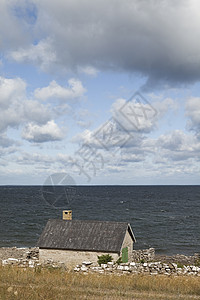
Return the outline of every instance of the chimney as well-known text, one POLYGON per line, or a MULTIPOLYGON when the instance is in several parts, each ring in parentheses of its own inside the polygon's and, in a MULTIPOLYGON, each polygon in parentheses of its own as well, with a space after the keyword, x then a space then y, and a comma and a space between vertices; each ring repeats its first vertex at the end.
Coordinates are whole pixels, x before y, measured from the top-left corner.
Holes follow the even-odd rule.
POLYGON ((72 210, 64 210, 63 213, 63 220, 72 220, 72 210))

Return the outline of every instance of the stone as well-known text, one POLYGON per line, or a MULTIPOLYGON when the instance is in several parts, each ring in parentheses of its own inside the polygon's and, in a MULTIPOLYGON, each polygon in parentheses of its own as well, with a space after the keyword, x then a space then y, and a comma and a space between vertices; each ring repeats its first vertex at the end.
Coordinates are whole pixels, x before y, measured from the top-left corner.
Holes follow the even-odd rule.
POLYGON ((143 266, 146 267, 149 265, 147 263, 143 263, 143 266))
POLYGON ((81 271, 85 272, 89 270, 88 269, 86 266, 82 266, 81 269, 81 271))
POLYGON ((110 267, 106 268, 106 272, 113 272, 113 268, 108 268, 110 267))
POLYGON ((157 275, 158 273, 158 272, 154 270, 155 271, 153 271, 149 274, 153 275, 157 275))
POLYGON ((35 262, 33 261, 29 261, 28 264, 30 268, 34 268, 35 262))
POLYGON ((82 264, 88 266, 92 264, 92 262, 90 261, 85 261, 83 262, 82 263, 82 264))
POLYGON ((2 266, 4 266, 8 264, 7 260, 5 259, 6 260, 2 260, 2 266))
POLYGON ((14 258, 8 258, 7 260, 11 262, 18 262, 18 259, 14 258))
POLYGON ((99 266, 94 266, 89 268, 92 270, 95 270, 98 271, 103 269, 99 266))
POLYGON ((101 268, 105 269, 106 267, 107 269, 107 264, 101 264, 101 268))
POLYGON ((13 287, 8 287, 7 291, 9 292, 9 293, 13 291, 13 287))

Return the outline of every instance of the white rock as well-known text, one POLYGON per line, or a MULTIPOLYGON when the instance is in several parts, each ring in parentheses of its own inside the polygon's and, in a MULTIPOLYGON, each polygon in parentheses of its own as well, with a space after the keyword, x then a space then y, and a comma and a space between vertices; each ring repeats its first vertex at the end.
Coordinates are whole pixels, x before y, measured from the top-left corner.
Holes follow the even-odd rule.
POLYGON ((149 265, 146 263, 144 263, 143 266, 146 267, 149 265))
POLYGON ((18 259, 13 258, 9 258, 6 260, 11 261, 19 262, 18 261, 18 259))
POLYGON ((103 269, 99 266, 94 266, 89 269, 94 270, 98 271, 103 269))
POLYGON ((90 261, 85 261, 81 263, 84 265, 91 265, 93 263, 90 261))
POLYGON ((2 266, 9 264, 8 263, 8 261, 6 260, 2 260, 2 266))
POLYGON ((101 264, 101 266, 103 269, 107 268, 107 264, 101 264))
POLYGON ((112 272, 113 270, 113 268, 108 268, 110 267, 106 268, 106 271, 108 271, 112 272))
POLYGON ((149 267, 153 267, 154 265, 154 263, 149 263, 148 265, 149 267))
POLYGON ((156 271, 154 271, 149 274, 153 275, 157 275, 159 273, 156 271))
POLYGON ((33 268, 35 263, 33 262, 35 261, 29 261, 28 263, 29 267, 33 268))
POLYGON ((170 268, 166 268, 165 270, 166 272, 170 272, 170 268))
POLYGON ((176 270, 177 267, 177 264, 176 263, 172 263, 172 264, 176 270))

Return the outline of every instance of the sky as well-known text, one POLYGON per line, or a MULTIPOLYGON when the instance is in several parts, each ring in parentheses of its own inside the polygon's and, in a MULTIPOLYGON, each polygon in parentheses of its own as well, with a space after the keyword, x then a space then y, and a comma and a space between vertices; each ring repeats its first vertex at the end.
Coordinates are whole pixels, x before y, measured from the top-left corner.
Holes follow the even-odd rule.
POLYGON ((0 0, 1 17, 0 22, 0 185, 43 185, 50 180, 54 184, 62 184, 63 178, 71 178, 76 185, 195 185, 200 183, 200 20, 200 2, 196 0, 63 0, 0 0))

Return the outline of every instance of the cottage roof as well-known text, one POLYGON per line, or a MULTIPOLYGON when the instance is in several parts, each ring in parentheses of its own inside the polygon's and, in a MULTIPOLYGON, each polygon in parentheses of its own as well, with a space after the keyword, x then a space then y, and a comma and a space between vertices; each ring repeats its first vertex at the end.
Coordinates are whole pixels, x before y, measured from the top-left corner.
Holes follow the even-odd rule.
POLYGON ((37 243, 37 247, 48 249, 61 249, 89 251, 110 252, 115 252, 119 253, 125 236, 127 229, 133 241, 135 242, 135 238, 133 232, 129 223, 125 222, 96 221, 86 220, 62 220, 50 219, 47 223, 37 243))

